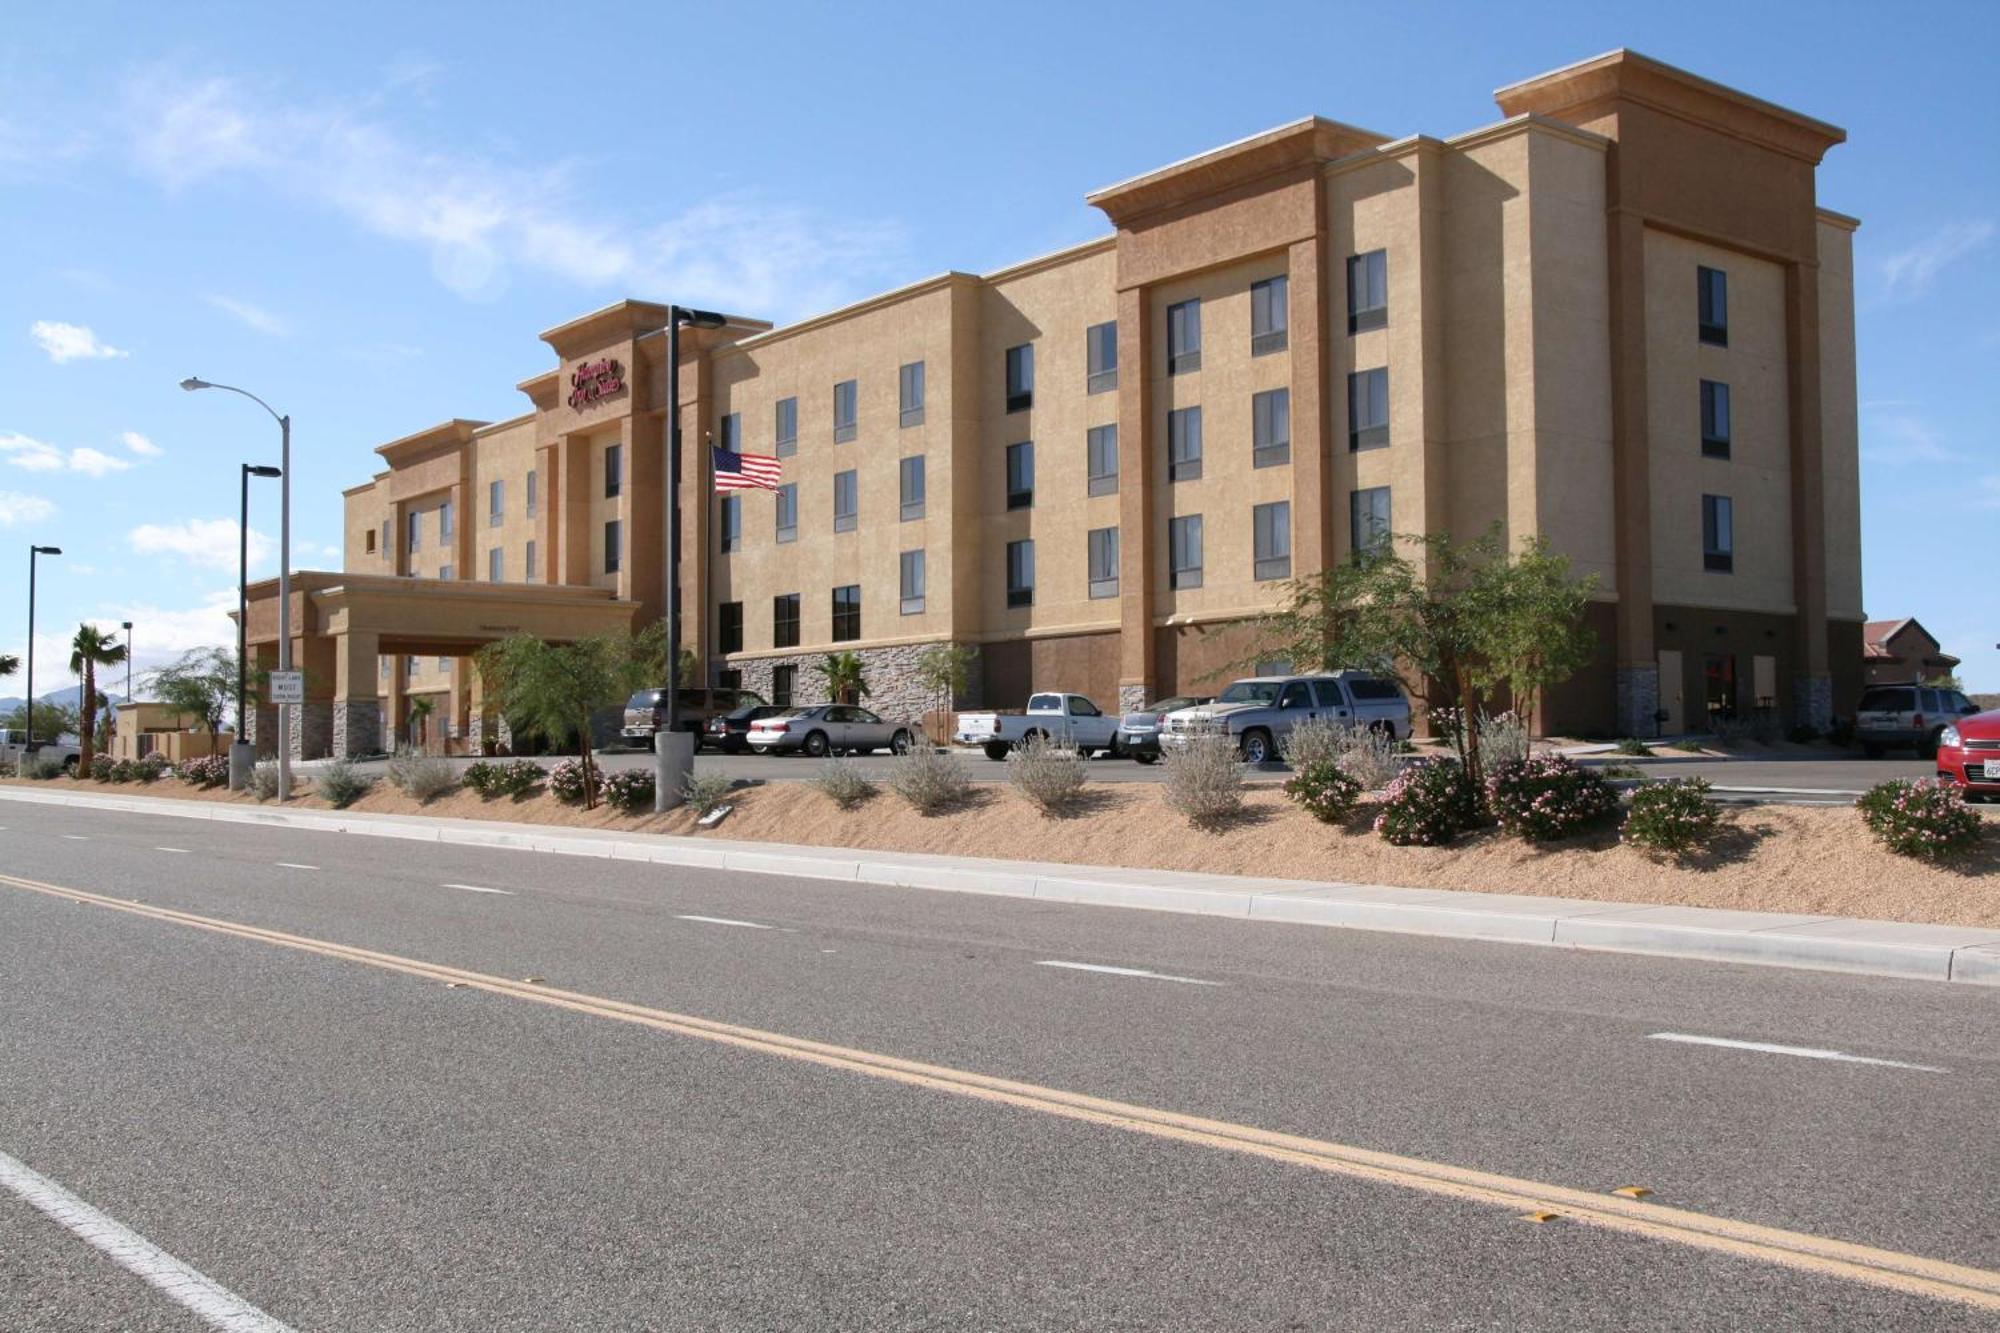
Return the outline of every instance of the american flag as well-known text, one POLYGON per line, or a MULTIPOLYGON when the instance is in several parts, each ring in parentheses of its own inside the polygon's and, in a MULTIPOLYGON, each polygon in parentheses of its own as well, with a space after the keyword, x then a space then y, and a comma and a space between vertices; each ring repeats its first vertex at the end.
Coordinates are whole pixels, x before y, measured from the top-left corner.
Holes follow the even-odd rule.
POLYGON ((715 487, 718 492, 755 488, 777 490, 782 469, 779 459, 773 456, 747 454, 711 446, 715 487))

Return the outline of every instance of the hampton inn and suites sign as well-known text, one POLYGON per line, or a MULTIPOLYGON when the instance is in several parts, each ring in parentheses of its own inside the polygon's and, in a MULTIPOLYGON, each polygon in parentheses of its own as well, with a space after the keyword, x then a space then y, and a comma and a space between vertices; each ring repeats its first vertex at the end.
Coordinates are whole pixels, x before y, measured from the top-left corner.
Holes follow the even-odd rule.
POLYGON ((583 408, 624 389, 625 381, 623 366, 616 359, 605 358, 579 364, 570 376, 571 391, 567 401, 572 410, 583 408))

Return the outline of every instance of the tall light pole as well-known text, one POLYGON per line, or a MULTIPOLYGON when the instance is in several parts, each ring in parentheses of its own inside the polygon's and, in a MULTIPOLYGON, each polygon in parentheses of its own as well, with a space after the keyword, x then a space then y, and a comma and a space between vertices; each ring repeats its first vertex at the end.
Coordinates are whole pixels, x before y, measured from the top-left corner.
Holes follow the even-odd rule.
MULTIPOLYGON (((290 672, 292 668, 289 541, 290 443, 291 423, 288 415, 279 414, 259 397, 240 388, 208 382, 196 377, 189 377, 180 382, 183 390, 222 389, 247 398, 264 408, 279 424, 281 431, 281 521, 279 595, 279 671, 290 672)), ((278 707, 278 776, 277 799, 281 804, 288 799, 290 788, 290 705, 281 703, 278 707)))
POLYGON ((283 476, 280 468, 267 466, 240 464, 239 568, 239 597, 237 658, 236 729, 229 756, 229 790, 244 790, 247 786, 255 764, 254 745, 246 736, 247 656, 247 546, 249 481, 251 477, 274 478, 283 476))
POLYGON ((133 622, 128 620, 121 623, 125 635, 127 653, 126 657, 127 677, 126 703, 130 703, 132 695, 132 681, 133 665, 132 638, 133 622))
POLYGON ((664 444, 667 478, 664 490, 664 536, 666 652, 666 722, 655 731, 655 813, 662 813, 682 803, 686 776, 691 772, 695 747, 692 738, 679 730, 678 669, 680 649, 679 534, 681 459, 679 331, 682 326, 713 329, 727 323, 722 314, 670 305, 668 325, 667 426, 664 444))
POLYGON ((25 740, 22 753, 24 757, 33 752, 35 747, 32 709, 34 701, 33 678, 37 559, 41 554, 60 555, 62 550, 55 546, 31 545, 30 580, 28 611, 28 635, 26 661, 25 740))

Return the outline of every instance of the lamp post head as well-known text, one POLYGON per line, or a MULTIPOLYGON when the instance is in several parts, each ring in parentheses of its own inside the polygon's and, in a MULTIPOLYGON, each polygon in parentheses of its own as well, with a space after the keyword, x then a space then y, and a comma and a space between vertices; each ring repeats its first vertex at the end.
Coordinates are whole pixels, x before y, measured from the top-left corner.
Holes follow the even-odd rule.
POLYGON ((183 390, 192 391, 214 387, 213 385, 197 377, 190 376, 180 381, 180 386, 183 390))
POLYGON ((690 327, 709 329, 723 327, 727 321, 725 316, 716 312, 675 307, 680 321, 690 327))
POLYGON ((40 554, 60 555, 62 552, 60 548, 52 546, 45 546, 38 545, 30 547, 33 553, 40 554))
POLYGON ((264 478, 276 478, 283 476, 281 468, 272 466, 243 464, 243 469, 249 475, 264 478))

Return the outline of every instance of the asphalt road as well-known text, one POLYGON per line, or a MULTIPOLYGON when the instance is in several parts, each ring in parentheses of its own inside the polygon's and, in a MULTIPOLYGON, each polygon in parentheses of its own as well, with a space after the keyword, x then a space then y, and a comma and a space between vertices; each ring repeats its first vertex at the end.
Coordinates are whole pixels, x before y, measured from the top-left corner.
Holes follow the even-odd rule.
MULTIPOLYGON (((0 1150, 297 1330, 1148 1328, 1994 1328, 1995 1313, 1748 1257, 1611 1231, 1130 1129, 787 1056, 696 1028, 642 1025, 595 999, 564 1008, 533 997, 557 989, 880 1055, 1592 1192, 1643 1184, 1672 1207, 1989 1269, 2000 1266, 1993 1109, 2000 1104, 2000 1005, 1974 988, 1414 938, 385 841, 146 815, 0 805, 0 867, 28 880, 486 975, 494 989, 67 899, 0 881, 0 1150), (1842 1052, 1873 1064, 1660 1039, 1660 1032, 1842 1052)), ((0 1190, 0 1329, 209 1327, 0 1190)))

